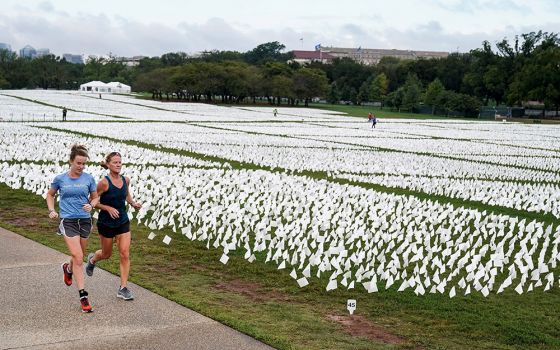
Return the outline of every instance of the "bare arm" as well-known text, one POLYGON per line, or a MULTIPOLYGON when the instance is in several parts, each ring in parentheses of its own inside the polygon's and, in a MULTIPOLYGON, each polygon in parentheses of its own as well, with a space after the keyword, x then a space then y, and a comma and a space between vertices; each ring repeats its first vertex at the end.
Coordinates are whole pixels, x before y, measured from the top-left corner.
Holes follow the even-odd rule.
POLYGON ((110 206, 99 203, 101 195, 109 189, 109 185, 106 179, 104 177, 102 180, 98 182, 96 196, 97 194, 97 201, 95 207, 102 210, 107 211, 111 217, 111 218, 115 219, 119 217, 120 216, 118 210, 110 206))
POLYGON ((97 200, 95 203, 94 207, 99 209, 108 211, 108 209, 113 207, 111 207, 107 206, 100 203, 100 196, 105 192, 108 190, 108 183, 105 178, 101 180, 100 180, 97 185, 97 200))
POLYGON ((89 212, 97 205, 99 201, 99 197, 96 191, 90 193, 89 202, 84 205, 83 208, 85 211, 89 212))
POLYGON ((55 210, 55 202, 54 197, 56 194, 57 190, 53 189, 55 188, 50 188, 47 193, 46 199, 47 205, 49 212, 49 217, 52 219, 58 218, 58 214, 55 210))
POLYGON ((127 191, 126 202, 133 206, 136 210, 137 209, 141 208, 142 204, 135 201, 134 201, 130 192, 129 187, 130 179, 127 177, 125 177, 125 178, 127 185, 127 191))

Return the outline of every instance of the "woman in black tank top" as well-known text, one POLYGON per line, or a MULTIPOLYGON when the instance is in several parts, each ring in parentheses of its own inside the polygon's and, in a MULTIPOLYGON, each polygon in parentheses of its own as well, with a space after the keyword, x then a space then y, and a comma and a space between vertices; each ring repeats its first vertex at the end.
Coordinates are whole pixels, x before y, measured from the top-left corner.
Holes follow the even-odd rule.
POLYGON ((100 165, 109 170, 109 174, 98 183, 97 188, 97 193, 100 197, 100 201, 95 207, 100 209, 97 225, 102 248, 94 253, 89 254, 86 267, 86 273, 91 277, 98 261, 110 258, 112 254, 113 242, 115 239, 120 255, 120 264, 121 284, 116 296, 128 300, 132 300, 133 296, 127 287, 127 282, 130 269, 130 261, 129 254, 131 238, 130 224, 126 208, 126 203, 128 203, 137 209, 141 208, 141 204, 133 200, 129 190, 129 178, 121 175, 122 162, 121 155, 117 152, 111 152, 100 165))

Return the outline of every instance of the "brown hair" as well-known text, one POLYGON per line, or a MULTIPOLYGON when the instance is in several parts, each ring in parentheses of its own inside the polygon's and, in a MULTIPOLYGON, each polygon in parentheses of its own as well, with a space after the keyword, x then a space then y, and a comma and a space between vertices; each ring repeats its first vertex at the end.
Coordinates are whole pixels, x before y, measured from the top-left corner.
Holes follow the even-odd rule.
POLYGON ((86 147, 84 145, 74 144, 73 146, 72 144, 70 155, 70 162, 72 162, 75 158, 77 156, 83 156, 87 158, 89 158, 88 151, 86 147))
POLYGON ((101 165, 104 169, 108 169, 108 165, 113 157, 117 156, 121 157, 121 154, 118 152, 110 152, 105 158, 105 159, 100 162, 100 167, 101 165))

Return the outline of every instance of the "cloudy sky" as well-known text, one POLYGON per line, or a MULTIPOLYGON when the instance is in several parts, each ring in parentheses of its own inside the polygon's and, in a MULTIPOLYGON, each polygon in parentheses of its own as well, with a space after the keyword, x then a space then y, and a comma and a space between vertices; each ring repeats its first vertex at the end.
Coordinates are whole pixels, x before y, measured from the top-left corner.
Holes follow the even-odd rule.
POLYGON ((48 48, 57 55, 64 53, 128 56, 137 55, 159 56, 163 53, 181 51, 192 53, 204 50, 228 50, 247 51, 264 42, 279 41, 289 50, 298 49, 312 50, 315 44, 326 46, 450 51, 465 51, 480 47, 483 39, 494 43, 504 38, 513 39, 515 35, 540 30, 558 33, 560 29, 560 7, 557 0, 343 0, 287 0, 272 2, 260 0, 209 0, 205 1, 177 0, 142 1, 124 0, 102 0, 88 1, 66 0, 2 0, 0 15, 0 43, 8 43, 15 51, 28 44, 36 48, 48 48))

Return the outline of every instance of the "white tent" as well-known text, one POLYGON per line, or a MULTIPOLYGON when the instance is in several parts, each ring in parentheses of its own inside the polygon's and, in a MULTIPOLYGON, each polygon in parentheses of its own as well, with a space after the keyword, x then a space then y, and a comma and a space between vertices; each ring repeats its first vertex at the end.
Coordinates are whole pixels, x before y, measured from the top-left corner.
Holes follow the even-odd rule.
POLYGON ((111 92, 111 87, 107 84, 100 81, 92 81, 87 83, 80 85, 80 91, 87 92, 100 93, 111 92))
POLYGON ((110 92, 115 93, 130 93, 131 91, 131 87, 125 84, 118 82, 110 82, 106 85, 110 87, 110 92))

